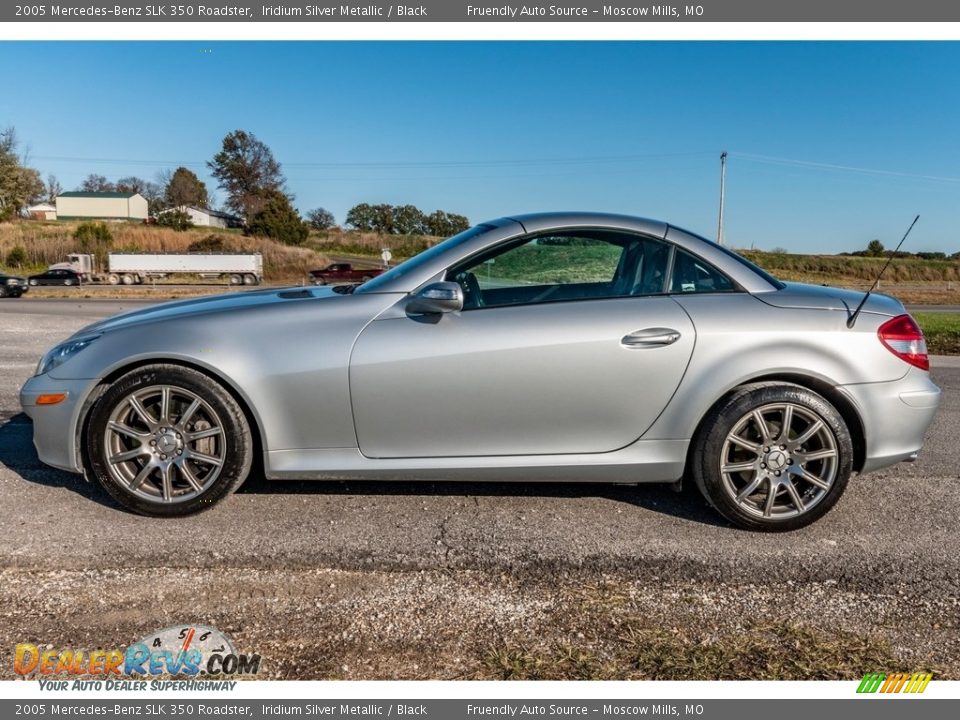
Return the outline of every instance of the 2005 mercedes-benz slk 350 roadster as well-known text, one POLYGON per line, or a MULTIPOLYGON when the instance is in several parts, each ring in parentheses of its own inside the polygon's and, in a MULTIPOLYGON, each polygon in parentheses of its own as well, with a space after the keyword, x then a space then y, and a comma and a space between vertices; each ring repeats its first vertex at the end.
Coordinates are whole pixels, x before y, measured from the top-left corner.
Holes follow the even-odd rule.
POLYGON ((625 483, 694 481, 718 512, 743 528, 783 531, 809 524, 834 506, 853 472, 864 473, 915 457, 939 403, 939 389, 930 381, 924 336, 899 301, 873 294, 850 325, 863 293, 781 282, 721 246, 664 223, 622 216, 571 213, 518 216, 481 224, 434 247, 362 285, 254 291, 163 304, 94 323, 47 353, 21 392, 21 403, 34 422, 35 444, 42 462, 94 478, 126 507, 151 516, 185 515, 208 507, 240 486, 258 458, 270 479, 508 480, 625 483))

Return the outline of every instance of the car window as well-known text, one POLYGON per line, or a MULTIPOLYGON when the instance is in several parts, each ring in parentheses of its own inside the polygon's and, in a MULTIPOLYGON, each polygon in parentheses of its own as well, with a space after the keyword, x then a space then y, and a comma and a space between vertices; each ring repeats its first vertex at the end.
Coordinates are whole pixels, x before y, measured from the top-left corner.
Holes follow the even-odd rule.
POLYGON ((679 294, 698 293, 727 292, 735 289, 733 282, 715 268, 704 261, 678 248, 676 252, 672 271, 670 292, 679 294))
POLYGON ((464 309, 642 295, 663 292, 669 250, 665 243, 638 235, 604 230, 581 230, 534 235, 506 245, 451 270, 446 277, 460 284, 464 291, 464 309))

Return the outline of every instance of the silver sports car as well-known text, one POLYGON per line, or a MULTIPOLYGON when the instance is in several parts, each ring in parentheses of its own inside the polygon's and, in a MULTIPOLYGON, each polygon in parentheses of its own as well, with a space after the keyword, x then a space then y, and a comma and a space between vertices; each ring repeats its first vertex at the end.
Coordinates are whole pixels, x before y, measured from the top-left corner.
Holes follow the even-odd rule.
POLYGON ((21 404, 34 422, 35 447, 44 463, 94 478, 125 507, 152 516, 186 515, 209 507, 238 488, 256 464, 269 479, 505 480, 622 483, 695 483, 708 501, 734 524, 758 530, 789 530, 813 522, 837 502, 851 476, 915 458, 938 406, 939 390, 930 380, 923 333, 897 300, 873 294, 856 317, 852 314, 863 293, 779 281, 726 248, 662 222, 612 215, 570 213, 517 216, 481 224, 360 285, 262 290, 157 305, 92 324, 46 353, 21 392, 21 404))

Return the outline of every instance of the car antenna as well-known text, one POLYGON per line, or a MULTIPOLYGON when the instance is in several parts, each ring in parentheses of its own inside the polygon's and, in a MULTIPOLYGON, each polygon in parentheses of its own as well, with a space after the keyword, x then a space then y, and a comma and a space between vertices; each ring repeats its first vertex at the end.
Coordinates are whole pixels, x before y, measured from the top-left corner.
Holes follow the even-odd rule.
POLYGON ((847 321, 847 327, 852 329, 867 300, 871 294, 876 288, 885 272, 900 249, 909 234, 920 217, 919 213, 914 219, 899 243, 889 256, 886 262, 878 274, 875 280, 847 321))

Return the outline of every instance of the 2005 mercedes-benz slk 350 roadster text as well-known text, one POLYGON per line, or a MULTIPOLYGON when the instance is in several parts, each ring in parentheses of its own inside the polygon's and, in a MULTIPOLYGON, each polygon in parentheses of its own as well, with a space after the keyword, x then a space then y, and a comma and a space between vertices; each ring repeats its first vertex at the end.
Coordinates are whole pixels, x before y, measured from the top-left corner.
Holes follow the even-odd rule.
POLYGON ((899 301, 873 294, 850 324, 863 293, 779 281, 723 247, 662 222, 612 215, 571 213, 518 216, 481 224, 360 285, 255 291, 163 304, 96 322, 49 351, 21 392, 21 403, 34 422, 35 445, 43 462, 96 479, 124 506, 151 516, 185 515, 208 507, 240 486, 258 459, 270 479, 337 479, 662 482, 690 479, 721 514, 743 528, 789 530, 817 520, 837 502, 853 472, 863 473, 916 457, 939 402, 939 389, 930 381, 924 336, 899 301))

